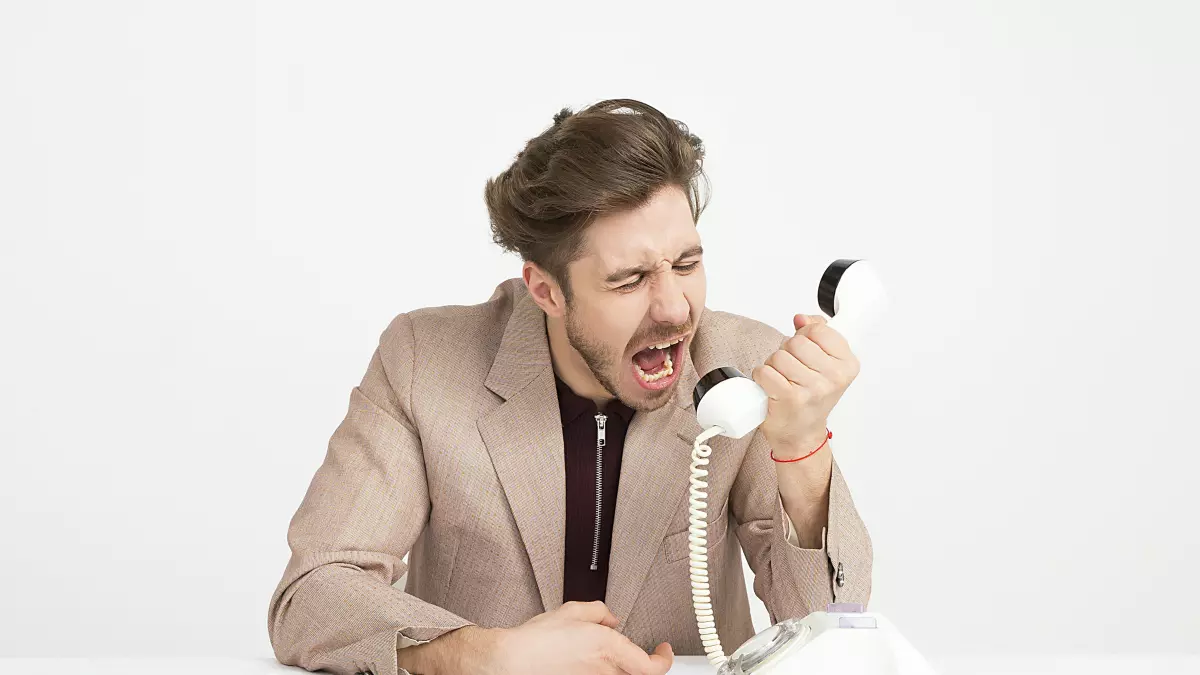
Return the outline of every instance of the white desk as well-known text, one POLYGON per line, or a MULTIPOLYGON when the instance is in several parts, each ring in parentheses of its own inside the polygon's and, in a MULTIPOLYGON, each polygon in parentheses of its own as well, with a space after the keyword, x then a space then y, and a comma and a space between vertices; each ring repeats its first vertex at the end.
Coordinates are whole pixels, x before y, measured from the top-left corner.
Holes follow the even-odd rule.
MULTIPOLYGON (((969 656, 933 659, 933 664, 941 675, 1132 675, 1200 675, 1200 654, 1184 655, 1159 655, 1152 654, 1096 657, 1068 656, 991 657, 969 656)), ((40 659, 0 658, 0 674, 27 675, 294 675, 308 672, 301 669, 282 666, 270 658, 223 659, 219 658, 115 658, 40 659)), ((670 675, 712 675, 713 671, 702 657, 677 657, 670 675)))

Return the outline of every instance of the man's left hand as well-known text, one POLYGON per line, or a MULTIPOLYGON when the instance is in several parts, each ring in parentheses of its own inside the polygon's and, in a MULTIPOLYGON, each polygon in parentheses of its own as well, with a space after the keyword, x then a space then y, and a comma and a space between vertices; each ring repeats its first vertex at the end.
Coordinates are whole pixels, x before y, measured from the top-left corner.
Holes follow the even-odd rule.
POLYGON ((794 316, 795 335, 785 340, 779 349, 767 358, 765 364, 754 369, 751 377, 765 390, 769 398, 767 416, 761 428, 776 459, 790 459, 810 453, 825 441, 828 415, 859 372, 859 363, 843 336, 827 324, 823 316, 798 314, 794 316))

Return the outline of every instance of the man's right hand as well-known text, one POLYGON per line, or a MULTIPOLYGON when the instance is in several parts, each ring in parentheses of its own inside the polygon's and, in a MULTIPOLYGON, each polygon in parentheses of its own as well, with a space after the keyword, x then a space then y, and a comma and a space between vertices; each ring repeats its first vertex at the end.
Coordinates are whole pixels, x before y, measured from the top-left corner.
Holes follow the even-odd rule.
POLYGON ((414 673, 478 673, 484 675, 664 675, 673 664, 673 652, 668 642, 660 643, 650 655, 615 630, 618 620, 601 601, 589 602, 568 602, 553 611, 536 616, 518 627, 507 629, 462 628, 423 645, 400 649, 400 665, 414 673))
POLYGON ((567 602, 558 609, 537 616, 518 627, 499 633, 491 665, 485 664, 481 671, 493 675, 537 674, 588 675, 664 675, 672 667, 673 651, 668 643, 660 643, 653 653, 649 654, 615 630, 618 620, 601 601, 588 602, 567 602))

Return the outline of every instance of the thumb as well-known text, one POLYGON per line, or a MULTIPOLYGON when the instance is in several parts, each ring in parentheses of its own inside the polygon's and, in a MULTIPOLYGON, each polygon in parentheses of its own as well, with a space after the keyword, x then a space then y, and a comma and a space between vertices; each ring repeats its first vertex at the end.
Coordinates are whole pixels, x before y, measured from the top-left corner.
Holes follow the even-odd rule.
POLYGON ((665 642, 659 644, 650 656, 650 661, 659 668, 658 672, 667 673, 670 669, 673 663, 673 650, 669 643, 665 642))
POLYGON ((600 624, 615 629, 619 622, 602 601, 592 601, 590 602, 569 602, 562 605, 558 611, 561 616, 568 619, 600 624))
POLYGON ((825 317, 818 315, 813 315, 797 314, 793 316, 793 321, 796 331, 798 331, 807 325, 818 323, 827 323, 825 317))

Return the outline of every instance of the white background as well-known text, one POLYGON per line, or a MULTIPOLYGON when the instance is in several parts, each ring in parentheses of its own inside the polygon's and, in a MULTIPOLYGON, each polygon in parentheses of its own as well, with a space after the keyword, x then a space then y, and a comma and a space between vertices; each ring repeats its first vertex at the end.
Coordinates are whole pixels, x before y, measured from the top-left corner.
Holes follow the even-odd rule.
POLYGON ((1200 158, 1200 5, 1188 2, 909 2, 668 5, 565 3, 453 7, 441 3, 9 2, 0 17, 0 656, 267 655, 266 606, 288 556, 284 532, 385 326, 396 313, 425 305, 481 303, 520 263, 491 244, 481 189, 559 109, 613 97, 637 97, 686 122, 706 141, 714 201, 699 225, 708 256, 709 306, 760 318, 786 331, 794 312, 816 312, 815 281, 836 257, 871 257, 887 279, 894 303, 885 331, 861 352, 865 370, 836 411, 834 443, 876 547, 874 609, 885 613, 925 653, 1200 652, 1200 561, 1195 414, 1200 158))

